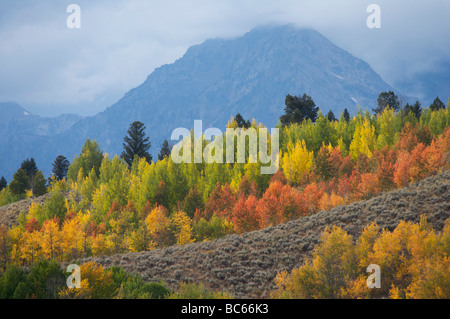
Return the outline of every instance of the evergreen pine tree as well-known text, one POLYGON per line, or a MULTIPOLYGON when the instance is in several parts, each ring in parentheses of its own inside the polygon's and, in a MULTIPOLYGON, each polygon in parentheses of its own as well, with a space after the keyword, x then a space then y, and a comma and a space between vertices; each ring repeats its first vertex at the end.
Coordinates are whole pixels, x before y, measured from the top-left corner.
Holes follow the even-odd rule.
POLYGON ((134 157, 137 156, 141 158, 145 158, 149 164, 152 160, 152 156, 148 152, 151 146, 151 143, 145 133, 145 125, 138 121, 134 121, 130 126, 127 132, 128 136, 124 136, 124 142, 123 144, 124 150, 121 154, 121 158, 131 167, 134 157))
POLYGON ((438 98, 440 97, 436 97, 436 98, 430 106, 430 110, 435 111, 442 109, 445 109, 445 104, 438 98))
POLYGON ((332 110, 330 110, 327 115, 326 118, 327 116, 328 121, 333 122, 337 120, 332 110))
POLYGON ((25 193, 28 187, 28 183, 29 183, 28 177, 26 173, 23 169, 19 168, 13 176, 13 179, 10 184, 9 187, 12 193, 16 195, 21 195, 25 193))
POLYGON ((347 123, 350 121, 350 115, 348 110, 346 109, 348 108, 345 108, 343 114, 344 118, 347 123))
POLYGON ((234 118, 239 128, 249 128, 251 126, 251 122, 249 120, 245 121, 241 114, 239 113, 238 112, 234 118))
POLYGON ((167 157, 169 157, 171 154, 171 148, 167 139, 165 139, 161 147, 160 153, 158 155, 158 161, 160 161, 167 157))
POLYGON ((281 124, 284 126, 294 123, 300 123, 304 120, 310 119, 313 123, 316 121, 319 108, 315 104, 311 97, 305 94, 301 97, 297 96, 292 96, 288 94, 285 100, 285 114, 280 117, 281 124))
POLYGON ((58 155, 52 165, 53 166, 52 173, 56 178, 57 180, 61 180, 65 178, 67 175, 68 170, 70 163, 67 159, 67 158, 61 155, 58 155))
POLYGON ((34 178, 34 176, 37 172, 38 171, 36 163, 34 159, 35 158, 28 159, 28 158, 22 162, 21 167, 24 171, 28 177, 30 181, 34 178))
POLYGON ((0 179, 0 192, 5 188, 7 187, 7 181, 3 175, 0 179))
POLYGON ((416 101, 413 106, 408 103, 406 104, 404 108, 405 114, 406 115, 410 112, 412 112, 418 120, 420 118, 422 111, 421 105, 419 101, 416 101))
POLYGON ((377 100, 378 106, 374 109, 371 110, 377 114, 379 114, 383 113, 384 109, 389 106, 390 107, 396 111, 398 111, 400 107, 400 103, 397 95, 392 91, 387 91, 389 92, 381 92, 377 100))

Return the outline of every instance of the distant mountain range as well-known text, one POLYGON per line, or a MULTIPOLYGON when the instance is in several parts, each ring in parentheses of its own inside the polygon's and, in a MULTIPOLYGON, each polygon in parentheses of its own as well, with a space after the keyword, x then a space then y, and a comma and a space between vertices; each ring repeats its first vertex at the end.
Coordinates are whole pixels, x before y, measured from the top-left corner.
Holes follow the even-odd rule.
POLYGON ((63 141, 58 141, 58 137, 69 130, 74 124, 83 119, 83 117, 76 115, 63 115, 53 118, 45 118, 32 114, 16 103, 12 102, 0 103, 0 176, 5 176, 10 183, 13 174, 20 166, 23 160, 33 157, 37 162, 38 168, 43 170, 48 177, 51 172, 51 164, 58 154, 58 149, 63 141))
POLYGON ((82 117, 74 115, 65 115, 55 118, 44 118, 31 114, 15 103, 0 103, 0 176, 4 175, 9 181, 24 159, 32 157, 48 177, 51 171, 51 164, 58 154, 62 154, 70 160, 78 153, 87 138, 95 139, 104 151, 110 154, 121 154, 123 139, 130 124, 137 119, 145 124, 152 144, 152 152, 155 158, 164 139, 170 139, 171 132, 178 127, 192 128, 195 119, 203 120, 203 128, 217 127, 223 130, 231 117, 239 112, 248 120, 253 118, 269 127, 274 127, 283 111, 286 94, 297 95, 307 93, 324 112, 331 110, 338 116, 345 108, 354 113, 358 104, 362 109, 375 107, 379 92, 392 90, 401 95, 372 70, 368 64, 335 45, 315 30, 283 26, 256 28, 241 37, 229 40, 213 39, 189 48, 183 57, 171 64, 161 66, 148 76, 144 83, 128 92, 116 103, 97 115, 90 117, 82 117))
POLYGON ((432 104, 436 97, 439 97, 443 103, 447 105, 448 100, 450 97, 450 61, 448 61, 439 63, 437 67, 432 69, 433 70, 419 72, 419 73, 412 77, 402 77, 401 80, 397 80, 394 86, 407 95, 413 95, 418 97, 424 107, 427 107, 432 104))

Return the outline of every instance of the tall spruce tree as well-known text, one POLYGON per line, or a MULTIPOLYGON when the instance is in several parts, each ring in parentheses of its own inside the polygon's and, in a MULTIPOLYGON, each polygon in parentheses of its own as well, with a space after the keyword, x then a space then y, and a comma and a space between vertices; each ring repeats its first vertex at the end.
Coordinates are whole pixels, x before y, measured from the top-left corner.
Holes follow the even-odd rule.
POLYGON ((34 178, 34 176, 37 172, 38 171, 36 163, 34 159, 35 158, 28 159, 28 158, 21 163, 21 167, 27 175, 30 180, 34 178))
POLYGON ((151 143, 146 135, 145 130, 145 126, 142 122, 136 121, 130 125, 130 127, 127 132, 128 136, 124 136, 124 142, 123 144, 124 150, 121 154, 121 158, 131 167, 134 157, 137 156, 140 158, 145 158, 149 164, 152 160, 152 155, 147 151, 151 148, 151 143))
POLYGON ((430 106, 430 110, 435 111, 442 109, 445 109, 445 104, 438 98, 440 97, 436 97, 436 98, 430 106))
POLYGON ((35 177, 38 171, 38 169, 35 161, 33 157, 29 159, 27 158, 26 160, 22 162, 21 167, 21 168, 26 174, 28 178, 27 186, 27 190, 32 190, 34 189, 35 177))
POLYGON ((70 163, 65 156, 59 155, 58 155, 52 165, 53 166, 52 173, 55 177, 57 180, 61 180, 65 178, 67 175, 68 170, 70 163))
POLYGON ((7 187, 7 181, 3 175, 0 179, 0 192, 5 188, 7 187))
POLYGON ((333 122, 337 120, 332 110, 329 110, 329 111, 326 117, 329 120, 327 121, 333 122))
POLYGON ((165 139, 161 147, 160 153, 158 155, 158 161, 160 161, 167 157, 169 157, 171 154, 171 148, 167 139, 165 139))
POLYGON ((348 108, 345 108, 343 114, 343 116, 346 122, 348 123, 350 120, 350 115, 348 110, 346 109, 348 108))
POLYGON ((421 105, 419 101, 417 101, 412 105, 411 106, 408 102, 405 106, 404 109, 405 116, 406 115, 410 112, 412 112, 418 120, 420 118, 422 111, 421 105))

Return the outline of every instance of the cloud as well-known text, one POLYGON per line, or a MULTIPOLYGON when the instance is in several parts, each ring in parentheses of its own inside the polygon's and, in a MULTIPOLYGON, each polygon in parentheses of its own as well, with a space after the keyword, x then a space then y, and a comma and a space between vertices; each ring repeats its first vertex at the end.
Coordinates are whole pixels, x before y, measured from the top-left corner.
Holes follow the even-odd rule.
POLYGON ((147 75, 162 64, 171 63, 183 55, 189 46, 200 43, 209 38, 223 37, 227 38, 239 36, 259 25, 292 23, 299 26, 315 28, 339 46, 367 62, 386 80, 392 83, 402 76, 411 76, 420 71, 432 69, 442 60, 450 60, 450 37, 448 37, 450 4, 447 0, 436 0, 432 2, 401 0, 393 1, 381 0, 375 2, 381 6, 381 29, 367 29, 366 22, 368 15, 365 8, 374 1, 290 0, 271 1, 261 0, 232 0, 228 1, 192 0, 145 1, 141 0, 60 1, 46 0, 21 1, 5 0, 0 3, 0 100, 15 100, 36 113, 54 115, 68 112, 92 115, 104 109, 116 101, 127 91, 143 82, 147 75), (66 24, 66 6, 73 2, 81 6, 81 29, 67 29, 66 24))

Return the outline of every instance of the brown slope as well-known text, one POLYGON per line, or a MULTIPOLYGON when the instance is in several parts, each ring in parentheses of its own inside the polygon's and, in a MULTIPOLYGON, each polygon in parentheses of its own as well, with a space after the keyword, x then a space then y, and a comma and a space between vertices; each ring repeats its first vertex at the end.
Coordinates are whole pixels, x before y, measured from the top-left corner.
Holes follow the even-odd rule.
POLYGON ((381 227, 393 230, 401 220, 418 222, 421 215, 426 215, 431 225, 437 230, 441 230, 450 214, 449 190, 450 170, 401 189, 382 194, 370 200, 339 207, 281 225, 241 235, 233 235, 218 240, 154 250, 148 252, 134 253, 84 259, 83 262, 94 261, 107 267, 122 266, 125 270, 141 274, 146 281, 156 281, 163 280, 174 289, 179 283, 185 281, 201 282, 211 289, 227 289, 238 298, 253 298, 268 297, 270 291, 275 287, 273 281, 277 273, 283 270, 290 270, 303 264, 305 258, 310 257, 315 244, 319 242, 320 234, 326 226, 340 225, 356 239, 366 225, 374 221, 381 227))
MULTIPOLYGON (((47 199, 52 194, 48 193, 38 197, 32 197, 22 200, 6 205, 0 207, 0 226, 5 224, 7 228, 11 228, 13 226, 18 226, 18 221, 19 215, 22 211, 27 214, 32 203, 36 203, 41 205, 44 207, 47 199)), ((65 197, 69 200, 74 200, 79 201, 82 199, 78 197, 74 198, 69 196, 71 192, 67 191, 63 193, 65 197)))
POLYGON ((30 205, 34 202, 43 205, 50 194, 46 194, 39 197, 33 197, 29 198, 13 203, 0 207, 0 225, 5 225, 9 228, 18 224, 18 217, 21 211, 28 213, 30 205))

